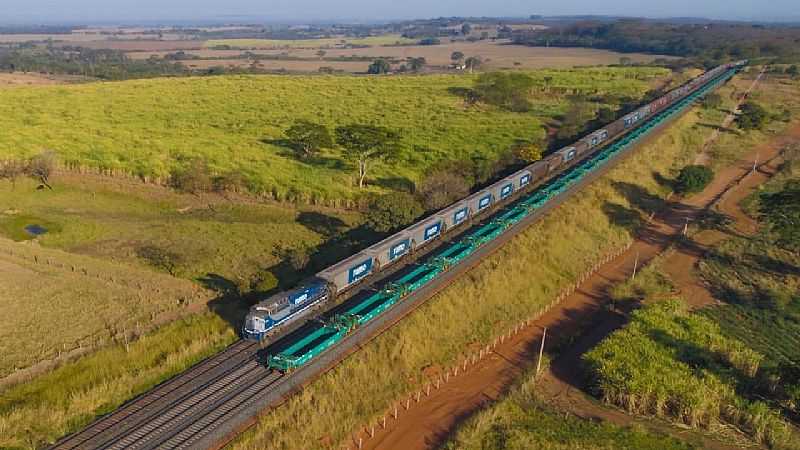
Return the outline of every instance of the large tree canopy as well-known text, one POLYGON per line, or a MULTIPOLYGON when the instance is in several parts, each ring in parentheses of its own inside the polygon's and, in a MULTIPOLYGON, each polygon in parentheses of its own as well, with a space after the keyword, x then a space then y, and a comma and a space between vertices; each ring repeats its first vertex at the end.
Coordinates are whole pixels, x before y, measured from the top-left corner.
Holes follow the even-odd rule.
POLYGON ((370 162, 375 160, 395 156, 400 150, 400 136, 397 132, 381 126, 359 124, 344 125, 335 129, 336 141, 343 149, 345 156, 357 164, 359 173, 359 187, 363 187, 368 168, 370 162))

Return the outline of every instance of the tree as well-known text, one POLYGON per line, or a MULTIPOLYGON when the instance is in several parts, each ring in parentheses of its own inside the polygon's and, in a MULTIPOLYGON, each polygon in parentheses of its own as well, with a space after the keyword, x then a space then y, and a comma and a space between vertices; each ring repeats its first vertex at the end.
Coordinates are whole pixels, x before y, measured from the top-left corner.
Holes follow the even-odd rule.
POLYGON ((54 152, 47 150, 35 156, 29 160, 27 165, 24 170, 25 174, 38 180, 42 186, 46 187, 51 190, 53 189, 49 182, 51 176, 55 169, 56 163, 56 156, 54 152))
POLYGON ((741 113, 737 119, 737 122, 740 128, 744 130, 754 130, 762 129, 767 122, 768 118, 768 113, 763 107, 756 103, 749 101, 742 105, 741 109, 741 113))
POLYGON ((703 106, 708 109, 716 109, 720 108, 723 104, 723 100, 720 94, 713 92, 705 96, 703 100, 703 106))
POLYGON ((416 192, 427 210, 433 210, 442 208, 468 195, 470 186, 465 176, 449 168, 442 167, 431 170, 420 183, 416 192))
POLYGON ((786 183, 786 185, 778 192, 762 194, 760 200, 760 211, 766 218, 771 230, 779 236, 779 242, 788 248, 795 249, 800 249, 800 181, 793 180, 786 183))
POLYGON ((696 165, 691 165, 683 167, 680 172, 676 180, 676 190, 683 194, 688 194, 702 191, 714 178, 714 174, 712 170, 706 166, 696 165))
POLYGON ((796 76, 800 75, 800 70, 797 65, 793 65, 788 68, 787 69, 785 73, 793 77, 798 77, 796 76))
POLYGON ((465 66, 469 71, 471 73, 480 68, 483 63, 482 59, 480 57, 474 56, 466 59, 464 63, 465 66))
POLYGON ((337 127, 335 131, 337 145, 343 147, 346 157, 356 162, 358 169, 359 187, 363 188, 364 182, 370 163, 375 160, 394 156, 400 150, 400 135, 396 132, 387 128, 378 126, 357 124, 337 127))
POLYGON ((591 104, 583 99, 579 98, 573 98, 569 108, 564 116, 562 123, 556 135, 559 140, 567 140, 575 137, 582 132, 587 123, 593 119, 594 115, 593 109, 591 104))
POLYGON ((301 158, 308 158, 319 152, 323 148, 329 148, 334 144, 330 132, 326 126, 306 120, 297 120, 285 133, 293 148, 301 158))
POLYGON ((6 179, 10 181, 12 185, 12 190, 15 189, 16 184, 16 180, 24 173, 25 168, 21 162, 17 160, 10 160, 0 166, 0 179, 6 179))
POLYGON ((472 33, 472 26, 468 23, 464 23, 461 28, 461 33, 466 36, 472 33))
POLYGON ((519 142, 512 147, 513 154, 516 159, 523 162, 530 163, 540 160, 542 157, 542 149, 540 145, 530 142, 519 142))
POLYGON ((613 122, 616 118, 616 113, 613 109, 604 106, 598 109, 597 114, 596 121, 601 125, 607 124, 613 122))
POLYGON ((194 159, 184 168, 173 171, 171 175, 170 182, 171 186, 176 189, 184 192, 193 193, 197 193, 209 191, 213 187, 213 183, 210 170, 206 162, 200 159, 194 159))
POLYGON ((459 51, 456 51, 451 54, 451 61, 459 65, 461 64, 465 57, 464 53, 459 51))
POLYGON ((410 224, 424 213, 423 208, 414 196, 408 193, 402 192, 396 192, 377 197, 370 204, 366 216, 365 223, 368 228, 379 233, 386 233, 410 224))
POLYGON ((216 192, 220 193, 231 192, 239 192, 245 189, 246 183, 245 176, 240 172, 235 170, 230 172, 214 177, 212 181, 212 189, 216 192))
POLYGON ((320 58, 318 59, 323 59, 327 53, 325 50, 318 50, 316 53, 316 55, 320 58))
POLYGON ((308 253, 305 249, 291 249, 286 252, 285 256, 286 260, 295 271, 299 272, 304 270, 308 265, 310 261, 310 257, 308 253))
POLYGON ((377 59, 369 66, 368 71, 369 74, 388 74, 391 70, 391 64, 386 60, 381 58, 377 59))
POLYGON ((632 64, 632 59, 629 57, 628 57, 622 56, 624 57, 620 57, 619 62, 620 65, 623 66, 628 66, 632 64))
POLYGON ((413 57, 408 59, 408 67, 409 67, 411 71, 416 72, 420 71, 427 63, 426 59, 424 57, 420 57, 416 58, 413 57))
POLYGON ((528 110, 530 106, 527 96, 535 81, 528 75, 521 73, 513 73, 495 72, 483 74, 476 80, 474 89, 481 101, 513 111, 518 112, 523 112, 528 110))

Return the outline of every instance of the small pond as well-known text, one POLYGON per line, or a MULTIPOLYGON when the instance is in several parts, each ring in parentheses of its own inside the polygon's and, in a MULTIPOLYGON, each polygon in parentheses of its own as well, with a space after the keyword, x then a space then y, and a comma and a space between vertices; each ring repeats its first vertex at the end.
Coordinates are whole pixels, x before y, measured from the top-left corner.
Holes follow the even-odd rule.
POLYGON ((48 230, 40 225, 32 224, 24 227, 25 231, 34 236, 39 236, 44 234, 48 232, 48 230))

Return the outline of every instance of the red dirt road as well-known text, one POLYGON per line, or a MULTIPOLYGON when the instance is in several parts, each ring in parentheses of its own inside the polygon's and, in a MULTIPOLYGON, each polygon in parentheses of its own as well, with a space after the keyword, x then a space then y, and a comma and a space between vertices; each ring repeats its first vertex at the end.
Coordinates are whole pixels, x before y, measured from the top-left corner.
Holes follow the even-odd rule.
MULTIPOLYGON (((608 408, 587 397, 581 390, 584 385, 579 368, 580 356, 625 322, 625 316, 608 311, 605 307, 608 289, 630 277, 635 263, 645 264, 661 253, 683 233, 685 225, 698 219, 707 208, 719 202, 722 211, 741 221, 736 226, 750 229, 752 222, 738 209, 737 203, 774 172, 780 150, 787 143, 800 140, 800 123, 768 144, 752 150, 739 162, 719 173, 712 184, 703 192, 688 199, 666 202, 662 211, 639 235, 630 249, 612 261, 604 265, 567 298, 467 370, 467 376, 453 377, 439 389, 433 390, 418 403, 413 402, 409 411, 399 408, 399 418, 388 420, 386 430, 376 427, 374 437, 363 442, 366 449, 431 449, 441 444, 461 421, 478 411, 508 390, 524 371, 534 367, 543 327, 548 328, 548 348, 562 338, 577 335, 591 321, 591 331, 557 359, 544 375, 540 384, 541 394, 559 407, 582 417, 597 418, 624 425, 639 421, 620 411, 608 408), (762 161, 769 161, 756 172, 745 177, 752 169, 756 155, 762 161)), ((692 274, 692 269, 707 247, 725 238, 724 233, 708 229, 697 234, 677 247, 665 261, 665 269, 692 306, 699 307, 714 301, 692 274)), ((692 440, 706 448, 722 449, 735 448, 690 431, 648 420, 642 422, 645 426, 686 439, 688 434, 692 440)))

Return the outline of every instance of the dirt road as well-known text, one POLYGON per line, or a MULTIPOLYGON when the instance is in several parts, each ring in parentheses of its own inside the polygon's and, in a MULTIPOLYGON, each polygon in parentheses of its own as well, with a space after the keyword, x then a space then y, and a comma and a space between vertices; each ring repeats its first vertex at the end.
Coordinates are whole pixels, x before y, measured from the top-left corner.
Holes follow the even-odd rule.
MULTIPOLYGON (((643 264, 660 254, 682 234, 686 225, 698 219, 708 207, 719 202, 722 212, 742 221, 737 227, 752 227, 736 204, 774 172, 780 150, 786 143, 800 140, 800 124, 796 124, 783 135, 764 145, 751 151, 737 163, 719 173, 712 184, 701 193, 687 199, 667 202, 664 209, 642 231, 631 248, 619 257, 605 265, 562 302, 471 368, 468 376, 458 377, 434 391, 408 411, 404 412, 385 429, 376 429, 374 437, 364 442, 364 449, 434 449, 445 440, 460 422, 502 395, 524 371, 530 369, 535 362, 543 327, 548 329, 548 344, 577 334, 591 321, 591 330, 555 361, 540 383, 541 394, 559 407, 583 417, 597 418, 624 425, 639 421, 624 413, 600 405, 582 392, 584 381, 579 370, 580 356, 625 322, 624 316, 608 311, 605 307, 608 289, 630 277, 635 264, 643 264), (770 163, 763 164, 756 173, 747 176, 756 158, 770 163)), ((681 292, 693 306, 699 307, 714 301, 692 274, 692 268, 708 245, 712 245, 725 237, 721 232, 710 230, 701 232, 675 249, 664 264, 681 292)), ((691 440, 706 448, 719 449, 738 448, 721 443, 699 434, 648 420, 643 422, 646 426, 684 438, 691 434, 691 440)))

